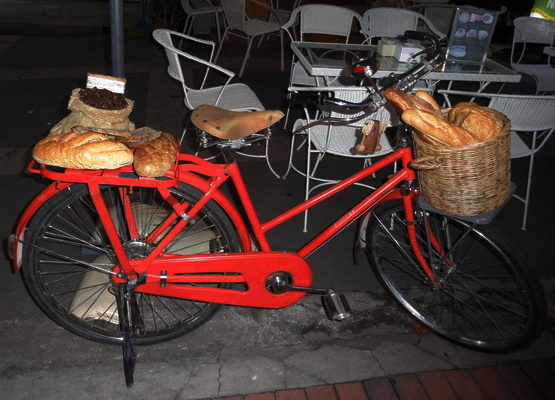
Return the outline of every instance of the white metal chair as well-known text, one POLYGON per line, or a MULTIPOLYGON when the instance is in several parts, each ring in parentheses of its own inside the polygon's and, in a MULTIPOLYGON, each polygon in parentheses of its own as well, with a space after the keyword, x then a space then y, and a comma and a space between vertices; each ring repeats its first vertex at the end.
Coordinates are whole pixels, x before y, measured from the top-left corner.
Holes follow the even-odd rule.
MULTIPOLYGON (((324 186, 336 183, 337 179, 318 175, 318 169, 326 155, 330 155, 361 160, 364 166, 369 165, 374 157, 379 157, 394 151, 386 135, 382 134, 380 141, 381 149, 371 154, 360 154, 353 150, 360 143, 362 137, 361 130, 364 123, 372 119, 383 122, 387 126, 397 125, 395 110, 388 104, 376 112, 365 118, 350 124, 332 124, 313 120, 305 109, 305 118, 296 120, 293 126, 294 135, 292 139, 288 171, 293 170, 305 177, 305 199, 308 199, 312 192, 324 186), (295 144, 296 137, 304 137, 306 149, 306 158, 304 168, 297 167, 294 163, 294 151, 300 147, 295 144)), ((357 88, 353 87, 337 88, 324 87, 320 88, 306 88, 307 91, 329 91, 334 92, 335 97, 354 102, 360 102, 367 97, 368 93, 364 87, 357 88)), ((307 232, 308 224, 308 214, 305 210, 303 232, 307 232)), ((345 117, 346 115, 331 110, 330 117, 345 117)), ((374 189, 371 185, 358 183, 359 185, 374 189)), ((303 88, 289 88, 297 90, 303 88)), ((348 115, 352 117, 360 114, 348 115)))
POLYGON ((527 220, 530 202, 531 187, 535 155, 545 144, 555 129, 555 96, 524 95, 514 94, 495 94, 440 90, 441 94, 445 97, 446 103, 449 107, 453 96, 462 101, 474 101, 503 113, 511 120, 511 158, 517 158, 530 157, 529 161, 524 195, 514 194, 513 196, 524 204, 524 210, 521 229, 526 230, 527 220))
POLYGON ((227 24, 224 34, 216 55, 215 60, 217 60, 223 47, 225 40, 231 35, 247 40, 247 47, 238 76, 241 77, 244 71, 246 63, 250 55, 253 40, 257 37, 263 38, 263 36, 272 33, 278 33, 280 37, 281 67, 282 72, 284 68, 283 37, 283 33, 281 30, 281 18, 276 10, 267 5, 254 0, 220 0, 223 8, 227 24), (246 12, 246 1, 249 1, 269 10, 275 17, 277 21, 264 20, 256 18, 250 18, 246 12))
POLYGON ((539 59, 534 62, 530 60, 530 47, 535 45, 554 46, 555 42, 555 21, 532 17, 518 17, 513 21, 514 27, 514 31, 511 54, 511 66, 515 71, 532 76, 536 84, 537 93, 555 91, 555 69, 551 64, 551 57, 547 55, 543 55, 541 48, 536 50, 534 56, 539 59))
MULTIPOLYGON (((265 109, 258 97, 245 83, 231 83, 235 73, 212 63, 215 47, 215 42, 197 38, 177 32, 164 29, 158 29, 153 32, 154 39, 164 48, 168 61, 168 75, 181 83, 184 95, 184 104, 190 111, 203 104, 214 105, 231 111, 260 111, 265 109), (198 55, 193 55, 178 49, 174 44, 178 41, 184 41, 204 48, 206 55, 205 59, 198 55), (202 78, 198 81, 193 79, 193 72, 200 69, 202 78), (221 85, 209 85, 212 80, 223 81, 221 85)), ((258 155, 239 153, 247 156, 265 158, 269 168, 275 176, 280 176, 273 170, 268 157, 268 139, 266 139, 264 155, 258 155)), ((183 130, 182 141, 187 129, 187 124, 183 130)))
MULTIPOLYGON (((362 19, 361 15, 350 9, 333 5, 313 4, 296 7, 292 12, 288 21, 282 25, 282 29, 287 33, 291 40, 304 41, 317 41, 318 35, 324 35, 324 40, 348 43, 353 32, 353 23, 359 24, 357 28, 362 28, 362 19)), ((289 86, 311 86, 313 87, 339 84, 337 82, 328 82, 322 77, 317 77, 310 75, 306 69, 293 57, 291 64, 289 86)), ((288 104, 284 125, 286 128, 290 110, 290 104, 288 104)))
MULTIPOLYGON (((281 22, 288 21, 291 15, 292 11, 296 8, 300 6, 302 0, 294 0, 292 4, 290 9, 288 8, 280 8, 280 0, 270 0, 270 6, 278 12, 278 16, 279 14, 281 22)), ((274 14, 270 12, 269 19, 271 21, 279 22, 278 21, 274 14)))
POLYGON ((376 38, 387 37, 395 37, 402 34, 408 30, 428 31, 436 35, 441 39, 445 37, 445 34, 435 27, 433 23, 425 16, 421 14, 411 10, 392 7, 375 7, 367 10, 363 15, 363 27, 362 31, 366 36, 369 43, 374 42, 376 38))
POLYGON ((221 41, 220 18, 223 14, 223 10, 221 6, 215 6, 211 0, 201 0, 206 5, 203 7, 194 7, 191 2, 191 0, 181 0, 181 4, 183 9, 187 16, 184 24, 183 31, 184 34, 191 35, 192 30, 195 20, 196 16, 207 15, 213 15, 215 20, 216 27, 217 29, 218 41, 221 41))
POLYGON ((456 10, 461 6, 453 4, 422 3, 407 7, 407 9, 422 14, 432 22, 435 28, 442 32, 445 36, 449 36, 456 10))

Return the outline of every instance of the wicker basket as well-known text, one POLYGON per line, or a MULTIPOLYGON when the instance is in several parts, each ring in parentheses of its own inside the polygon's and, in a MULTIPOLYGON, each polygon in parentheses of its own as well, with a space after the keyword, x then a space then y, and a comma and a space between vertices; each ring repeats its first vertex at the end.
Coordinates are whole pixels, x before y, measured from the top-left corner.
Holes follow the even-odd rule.
POLYGON ((498 135, 487 141, 470 145, 457 147, 449 147, 438 144, 432 144, 422 139, 419 134, 414 134, 416 157, 411 166, 418 171, 421 190, 426 201, 438 210, 451 215, 473 215, 492 210, 502 204, 509 194, 511 178, 510 173, 510 122, 507 118, 503 131, 498 135))

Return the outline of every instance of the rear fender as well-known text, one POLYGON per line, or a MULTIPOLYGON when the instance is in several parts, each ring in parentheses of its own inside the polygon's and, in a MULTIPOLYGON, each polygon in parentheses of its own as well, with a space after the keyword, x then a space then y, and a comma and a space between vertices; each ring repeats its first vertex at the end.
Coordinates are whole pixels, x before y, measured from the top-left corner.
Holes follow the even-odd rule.
POLYGON ((13 234, 8 239, 9 253, 12 259, 12 267, 14 272, 17 272, 21 266, 21 262, 23 242, 26 230, 29 223, 38 210, 51 198, 71 185, 71 183, 66 183, 54 182, 43 190, 35 197, 32 200, 24 210, 17 223, 13 234))

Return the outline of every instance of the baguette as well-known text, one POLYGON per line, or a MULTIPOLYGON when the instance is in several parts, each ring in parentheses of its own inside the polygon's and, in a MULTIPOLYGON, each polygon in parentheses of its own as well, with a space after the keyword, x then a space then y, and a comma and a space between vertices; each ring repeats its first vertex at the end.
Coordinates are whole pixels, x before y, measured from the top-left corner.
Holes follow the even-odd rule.
POLYGON ((384 95, 387 99, 389 101, 395 106, 398 112, 402 113, 407 110, 416 108, 414 103, 408 95, 399 89, 393 87, 389 87, 384 90, 384 95))
POLYGON ((136 173, 141 176, 148 177, 159 177, 164 175, 172 166, 175 162, 179 149, 179 144, 175 137, 169 133, 161 132, 158 138, 150 141, 135 151, 133 165, 136 173))
POLYGON ((434 110, 438 111, 441 109, 440 107, 433 97, 427 92, 423 90, 416 90, 414 93, 415 96, 420 99, 423 100, 429 104, 434 110))
POLYGON ((118 143, 113 140, 104 134, 92 132, 78 133, 71 132, 47 137, 38 142, 33 149, 33 157, 37 162, 49 165, 67 168, 84 169, 114 169, 122 166, 131 164, 133 160, 133 154, 124 144, 118 143))
MULTIPOLYGON (((436 112, 438 116, 441 116, 439 107, 433 98, 426 93, 427 96, 427 97, 431 98, 432 104, 425 98, 422 97, 422 94, 418 95, 409 95, 397 88, 389 87, 384 90, 384 95, 397 109, 401 113, 407 110, 414 109, 424 110, 434 112, 436 112)), ((426 92, 421 91, 416 91, 419 92, 426 92)))
POLYGON ((402 115, 402 120, 417 130, 417 134, 424 136, 424 139, 433 143, 439 143, 443 145, 455 147, 477 143, 479 140, 466 130, 442 118, 433 112, 422 110, 413 109, 405 111, 402 115))

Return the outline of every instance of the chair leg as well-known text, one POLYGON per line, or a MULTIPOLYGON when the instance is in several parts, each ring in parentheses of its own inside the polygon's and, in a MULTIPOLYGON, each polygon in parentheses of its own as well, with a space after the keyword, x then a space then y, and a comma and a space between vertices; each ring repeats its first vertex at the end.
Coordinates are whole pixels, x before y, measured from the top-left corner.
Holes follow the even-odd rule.
POLYGON ((238 77, 242 77, 243 72, 246 65, 247 60, 250 56, 250 52, 252 44, 253 38, 254 37, 252 37, 248 39, 247 51, 246 52, 244 58, 238 77))
POLYGON ((289 115, 291 109, 291 105, 292 97, 291 93, 288 93, 287 96, 287 107, 286 111, 283 125, 283 129, 286 129, 288 123, 289 115))
POLYGON ((217 32, 218 42, 221 42, 221 35, 219 19, 219 15, 217 12, 213 14, 215 15, 214 16, 216 25, 217 32))
MULTIPOLYGON (((310 139, 310 132, 308 132, 307 145, 307 149, 306 166, 305 171, 306 175, 305 180, 305 201, 308 199, 310 191, 310 166, 311 162, 310 139)), ((304 211, 303 228, 302 232, 307 234, 308 230, 308 209, 304 211)))
MULTIPOLYGON (((531 187, 533 171, 534 158, 535 154, 535 150, 534 149, 530 156, 529 165, 526 184, 525 193, 523 200, 524 206, 524 210, 521 228, 522 230, 526 230, 527 224, 527 220, 529 208, 531 187)), ((536 148, 536 133, 534 133, 532 141, 532 149, 536 148)))
POLYGON ((280 37, 281 55, 281 72, 285 71, 284 70, 284 41, 283 30, 280 30, 280 37))
POLYGON ((211 62, 216 63, 217 61, 219 56, 222 49, 224 43, 227 39, 228 33, 229 28, 227 26, 223 34, 217 51, 213 61, 211 62))
MULTIPOLYGON (((194 16, 187 16, 183 29, 183 34, 189 35, 190 34, 189 31, 190 31, 192 26, 193 26, 193 22, 194 16)), ((179 48, 181 48, 183 41, 183 39, 182 38, 179 42, 179 48)))

